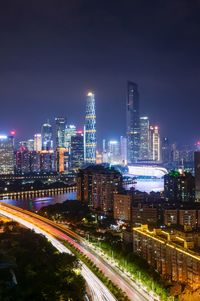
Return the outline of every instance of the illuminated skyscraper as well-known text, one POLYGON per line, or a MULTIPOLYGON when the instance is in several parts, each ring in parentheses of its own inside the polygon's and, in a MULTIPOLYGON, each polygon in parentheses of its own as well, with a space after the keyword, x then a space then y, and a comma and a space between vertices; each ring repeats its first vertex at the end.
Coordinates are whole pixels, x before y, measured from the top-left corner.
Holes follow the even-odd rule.
POLYGON ((48 120, 47 123, 43 124, 42 127, 41 133, 42 139, 42 150, 52 150, 53 148, 53 136, 52 127, 48 120))
POLYGON ((69 151, 70 153, 71 145, 71 137, 76 135, 76 126, 74 125, 67 125, 65 129, 65 138, 64 143, 65 149, 66 147, 69 151))
POLYGON ((139 107, 139 98, 138 87, 135 83, 128 81, 127 90, 127 145, 128 159, 128 163, 136 163, 139 158, 140 133, 140 128, 139 107))
POLYGON ((70 164, 71 166, 71 170, 75 171, 76 172, 81 168, 84 163, 84 140, 83 133, 82 131, 78 131, 76 134, 76 136, 72 136, 71 139, 71 160, 70 164))
POLYGON ((39 134, 35 134, 34 137, 34 151, 38 151, 37 152, 41 151, 42 147, 42 141, 41 134, 37 133, 39 134))
POLYGON ((9 136, 1 135, 0 138, 0 174, 13 174, 14 172, 14 140, 13 136, 9 136))
POLYGON ((146 117, 140 117, 140 156, 140 160, 148 160, 149 158, 149 118, 145 116, 146 117))
POLYGON ((120 149, 121 159, 121 163, 125 165, 127 164, 127 138, 122 136, 120 138, 120 149))
POLYGON ((28 151, 33 151, 34 149, 34 140, 33 139, 29 139, 28 141, 27 139, 27 147, 28 151))
POLYGON ((95 104, 95 100, 94 95, 91 91, 87 94, 86 111, 85 121, 84 138, 84 147, 85 159, 85 163, 96 163, 96 121, 95 104))
POLYGON ((55 118, 55 122, 56 128, 55 126, 56 136, 56 147, 60 147, 64 148, 65 140, 65 135, 66 119, 63 117, 57 117, 55 118))
POLYGON ((160 136, 159 127, 157 126, 150 126, 150 155, 150 159, 154 161, 160 162, 161 158, 161 153, 160 136))

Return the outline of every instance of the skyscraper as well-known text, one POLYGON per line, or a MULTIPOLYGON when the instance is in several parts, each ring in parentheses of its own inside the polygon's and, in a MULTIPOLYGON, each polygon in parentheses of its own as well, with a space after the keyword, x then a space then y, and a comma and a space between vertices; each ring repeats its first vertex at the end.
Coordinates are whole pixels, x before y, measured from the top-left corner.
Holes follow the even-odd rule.
POLYGON ((121 161, 125 166, 127 163, 127 138, 122 136, 120 138, 120 151, 121 157, 121 161))
POLYGON ((139 158, 140 133, 140 128, 139 107, 139 98, 138 87, 135 83, 128 81, 127 88, 127 143, 128 159, 128 163, 136 163, 139 158))
POLYGON ((150 126, 150 156, 151 160, 155 161, 160 162, 161 158, 161 153, 160 136, 159 127, 157 126, 150 126))
POLYGON ((86 108, 85 124, 84 135, 84 145, 85 159, 85 163, 96 163, 96 122, 95 103, 95 98, 93 93, 89 92, 87 95, 86 108))
POLYGON ((34 151, 38 151, 37 152, 41 151, 42 147, 42 141, 41 134, 37 133, 39 134, 35 134, 34 137, 34 151))
POLYGON ((140 160, 149 160, 149 118, 145 116, 144 117, 140 117, 140 156, 140 160))
POLYGON ((66 119, 63 117, 56 117, 55 120, 55 124, 56 140, 56 148, 59 147, 60 147, 64 148, 65 140, 65 135, 66 119))
POLYGON ((76 135, 76 126, 74 125, 67 125, 65 129, 65 136, 64 143, 64 147, 68 149, 70 153, 71 145, 71 137, 76 135))
POLYGON ((170 148, 169 139, 167 137, 163 137, 162 142, 161 151, 162 149, 161 154, 161 159, 164 164, 168 164, 170 161, 171 152, 170 148))
POLYGON ((10 136, 0 135, 0 174, 13 174, 14 172, 14 140, 13 136, 10 136))
POLYGON ((76 134, 76 136, 72 136, 71 139, 71 160, 70 164, 71 166, 71 170, 75 171, 75 172, 79 170, 82 166, 84 163, 84 140, 83 133, 82 131, 78 131, 76 134))
POLYGON ((48 120, 47 123, 43 124, 42 127, 41 133, 42 139, 42 150, 52 150, 53 148, 53 136, 52 127, 48 120))

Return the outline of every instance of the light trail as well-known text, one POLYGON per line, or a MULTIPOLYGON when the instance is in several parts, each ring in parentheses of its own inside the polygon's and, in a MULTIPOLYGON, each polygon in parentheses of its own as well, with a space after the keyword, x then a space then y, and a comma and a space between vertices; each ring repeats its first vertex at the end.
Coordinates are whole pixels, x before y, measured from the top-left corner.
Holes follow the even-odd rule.
MULTIPOLYGON (((116 301, 116 300, 104 284, 93 274, 85 264, 81 262, 81 273, 84 278, 86 281, 90 291, 92 298, 92 300, 97 301, 116 301)), ((62 253, 62 252, 71 254, 71 251, 68 249, 57 239, 44 230, 37 226, 21 218, 16 216, 16 215, 0 209, 0 213, 21 224, 39 234, 41 234, 45 236, 58 251, 62 253)))
MULTIPOLYGON (((1 203, 0 208, 0 212, 8 213, 12 213, 14 216, 21 217, 22 220, 27 220, 32 224, 33 224, 52 236, 53 236, 60 240, 64 240, 68 242, 81 252, 87 256, 104 274, 128 296, 130 300, 137 301, 149 301, 160 300, 151 293, 147 293, 145 289, 142 285, 139 286, 122 271, 110 262, 96 252, 90 247, 86 243, 85 239, 80 236, 69 229, 57 224, 50 220, 36 214, 8 204, 1 203)), ((112 299, 106 299, 107 293, 104 295, 104 299, 97 299, 92 299, 101 301, 106 300, 114 300, 112 299)), ((96 288, 92 287, 91 291, 95 293, 96 288)), ((93 279, 97 278, 93 273, 93 279)), ((91 283, 91 277, 87 280, 91 283)), ((86 273, 84 277, 87 277, 86 273)))

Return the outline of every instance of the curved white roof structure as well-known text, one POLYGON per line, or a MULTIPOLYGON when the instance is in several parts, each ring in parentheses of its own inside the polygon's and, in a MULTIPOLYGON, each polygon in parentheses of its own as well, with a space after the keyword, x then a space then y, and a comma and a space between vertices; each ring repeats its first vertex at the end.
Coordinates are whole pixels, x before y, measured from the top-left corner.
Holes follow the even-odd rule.
POLYGON ((128 174, 134 176, 143 176, 150 177, 161 178, 166 174, 168 173, 167 169, 163 167, 150 165, 140 165, 134 164, 136 165, 129 165, 128 168, 129 171, 128 174))

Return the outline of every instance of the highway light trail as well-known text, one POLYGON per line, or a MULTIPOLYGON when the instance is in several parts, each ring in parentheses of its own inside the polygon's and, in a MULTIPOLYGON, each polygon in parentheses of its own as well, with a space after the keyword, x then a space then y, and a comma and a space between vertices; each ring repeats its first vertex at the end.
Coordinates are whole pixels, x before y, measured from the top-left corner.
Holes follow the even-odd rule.
MULTIPOLYGON (((122 290, 127 295, 130 300, 137 301, 152 301, 159 300, 159 298, 154 296, 151 292, 148 293, 142 285, 139 286, 122 271, 109 261, 103 256, 99 254, 92 249, 82 237, 70 230, 52 221, 34 213, 14 206, 2 203, 0 205, 0 211, 6 215, 7 213, 11 213, 15 216, 20 217, 22 221, 28 221, 32 225, 36 226, 52 237, 57 238, 56 242, 59 242, 59 250, 63 251, 62 247, 65 247, 58 241, 65 241, 73 246, 83 254, 87 256, 103 273, 103 274, 122 290)), ((96 296, 94 300, 115 300, 112 294, 108 298, 108 293, 105 293, 103 299, 96 296)), ((93 285, 90 291, 96 290, 93 285)), ((93 274, 92 279, 96 279, 94 274, 89 270, 93 274)), ((88 279, 90 285, 91 278, 88 279)), ((98 290, 102 293, 102 288, 98 290)), ((85 273, 84 275, 85 279, 87 276, 85 273)), ((97 278, 100 282, 103 286, 103 283, 97 278)), ((104 290, 107 289, 104 285, 104 290)))
MULTIPOLYGON (((92 300, 97 301, 117 301, 106 287, 89 269, 86 265, 82 263, 81 266, 81 273, 84 278, 86 281, 89 288, 92 299, 92 300)), ((0 209, 0 214, 1 214, 21 224, 39 234, 40 234, 44 235, 59 252, 71 253, 60 241, 51 235, 46 231, 43 229, 24 219, 4 210, 0 209)))

